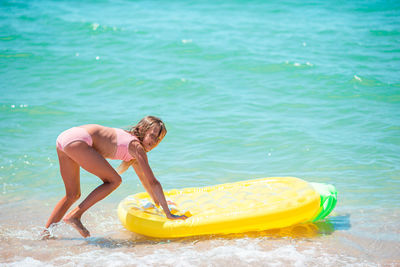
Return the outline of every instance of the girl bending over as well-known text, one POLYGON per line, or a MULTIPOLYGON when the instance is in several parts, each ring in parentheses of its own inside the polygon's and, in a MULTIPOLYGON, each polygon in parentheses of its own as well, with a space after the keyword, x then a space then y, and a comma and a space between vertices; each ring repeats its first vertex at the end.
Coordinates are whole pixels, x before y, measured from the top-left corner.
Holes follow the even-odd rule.
POLYGON ((156 205, 161 205, 168 219, 186 219, 186 217, 173 215, 169 209, 160 183, 155 177, 149 165, 146 153, 156 147, 167 133, 164 123, 159 118, 152 116, 147 116, 129 131, 92 124, 72 128, 65 131, 58 136, 56 143, 61 175, 65 186, 66 194, 57 204, 46 224, 45 236, 50 236, 47 229, 51 224, 59 222, 64 217, 63 221, 73 226, 84 237, 90 236, 89 232, 81 222, 81 217, 84 212, 96 203, 104 198, 117 188, 121 183, 121 174, 132 165, 144 187, 151 197, 156 205), (92 191, 77 207, 64 216, 73 203, 81 197, 80 184, 80 167, 99 177, 104 182, 92 191), (122 160, 117 173, 105 158, 122 160))

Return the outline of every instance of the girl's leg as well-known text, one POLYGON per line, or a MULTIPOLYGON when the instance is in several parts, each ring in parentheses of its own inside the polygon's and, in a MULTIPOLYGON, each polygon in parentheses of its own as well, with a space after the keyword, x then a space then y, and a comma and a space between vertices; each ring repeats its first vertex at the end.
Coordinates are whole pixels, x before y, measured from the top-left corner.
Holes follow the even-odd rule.
POLYGON ((82 236, 86 237, 90 235, 86 228, 81 224, 80 218, 85 211, 96 203, 104 198, 117 188, 121 182, 121 177, 108 162, 103 156, 102 156, 92 147, 83 142, 73 142, 64 148, 65 153, 74 161, 87 171, 99 177, 103 182, 103 184, 99 186, 88 195, 85 200, 69 213, 65 216, 64 221, 71 224, 73 226, 80 232, 82 236))
POLYGON ((71 206, 80 196, 80 180, 79 165, 69 157, 62 151, 57 148, 57 152, 59 161, 60 171, 65 187, 66 194, 57 204, 50 216, 47 222, 45 227, 48 228, 51 224, 59 222, 67 211, 71 206))

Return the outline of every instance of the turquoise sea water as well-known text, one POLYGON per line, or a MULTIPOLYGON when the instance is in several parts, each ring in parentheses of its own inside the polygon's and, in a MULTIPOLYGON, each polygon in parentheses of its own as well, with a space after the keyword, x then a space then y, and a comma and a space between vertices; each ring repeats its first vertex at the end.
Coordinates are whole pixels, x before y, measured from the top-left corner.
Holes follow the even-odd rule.
MULTIPOLYGON (((185 266, 217 266, 229 264, 233 266, 276 265, 361 265, 400 264, 400 92, 400 5, 398 1, 116 1, 1 1, 0 9, 0 263, 9 266, 95 265, 150 266, 159 264, 185 266), (229 237, 207 237, 178 240, 150 240, 128 232, 121 227, 116 214, 116 205, 126 196, 143 190, 132 169, 123 175, 123 184, 106 199, 98 204, 82 218, 94 236, 86 240, 62 223, 55 231, 58 240, 40 241, 39 234, 55 204, 64 195, 64 188, 58 169, 55 141, 59 133, 70 127, 90 123, 125 128, 135 124, 147 114, 160 116, 167 124, 168 134, 161 144, 149 154, 150 164, 165 189, 210 185, 271 176, 296 176, 309 181, 335 184, 339 192, 338 206, 331 218, 319 225, 316 234, 274 237, 266 233, 229 237)), ((82 195, 86 195, 101 182, 97 177, 81 171, 82 195)))

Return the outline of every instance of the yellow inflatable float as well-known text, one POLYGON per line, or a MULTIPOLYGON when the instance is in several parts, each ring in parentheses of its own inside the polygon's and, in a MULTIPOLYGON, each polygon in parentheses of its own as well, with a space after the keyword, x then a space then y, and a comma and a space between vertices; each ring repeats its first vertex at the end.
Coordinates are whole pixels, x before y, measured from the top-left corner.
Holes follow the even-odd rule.
POLYGON ((292 177, 273 177, 198 188, 187 188, 179 190, 173 190, 165 192, 172 213, 179 214, 187 214, 188 220, 170 220, 166 218, 161 208, 156 207, 147 193, 143 192, 127 197, 121 201, 118 207, 118 216, 125 228, 131 231, 144 235, 153 237, 170 238, 198 235, 238 233, 287 227, 299 223, 310 221, 321 213, 322 198, 312 185, 298 178, 292 177))

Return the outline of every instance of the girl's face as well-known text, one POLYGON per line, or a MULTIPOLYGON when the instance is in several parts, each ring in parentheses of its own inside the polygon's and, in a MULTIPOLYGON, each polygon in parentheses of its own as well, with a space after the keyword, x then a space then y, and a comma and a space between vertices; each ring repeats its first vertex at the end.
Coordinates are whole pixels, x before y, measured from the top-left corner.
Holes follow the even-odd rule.
POLYGON ((144 148, 146 152, 148 152, 154 148, 161 142, 163 136, 159 135, 161 127, 159 125, 155 125, 155 126, 149 129, 146 133, 142 143, 144 148))

